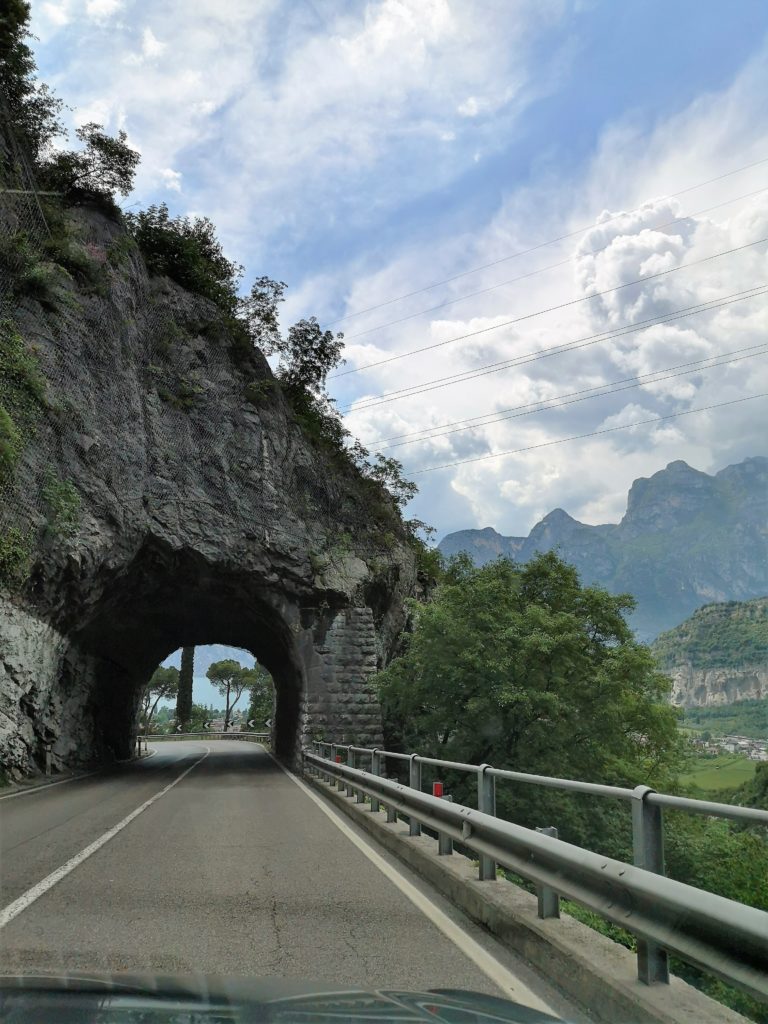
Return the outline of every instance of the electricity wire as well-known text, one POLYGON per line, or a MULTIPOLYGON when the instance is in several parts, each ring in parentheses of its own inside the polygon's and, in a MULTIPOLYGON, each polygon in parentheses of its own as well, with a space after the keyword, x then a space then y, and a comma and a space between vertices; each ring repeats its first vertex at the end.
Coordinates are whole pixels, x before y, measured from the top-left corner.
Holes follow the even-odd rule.
MULTIPOLYGON (((482 265, 478 266, 404 294, 389 299, 383 302, 353 312, 329 322, 326 326, 332 326, 352 318, 387 306, 433 289, 440 286, 492 267, 584 233, 595 227, 594 218, 592 223, 562 235, 550 239, 482 265)), ((690 186, 667 195, 668 198, 675 198, 729 177, 767 163, 768 157, 766 157, 690 186)), ((643 204, 630 210, 621 212, 601 222, 601 226, 617 219, 637 212, 643 208, 643 204)))
MULTIPOLYGON (((487 287, 446 301, 436 305, 370 328, 352 335, 345 335, 345 343, 405 322, 481 295, 487 294, 506 286, 526 280, 553 269, 559 268, 575 262, 577 256, 573 256, 487 287)), ((765 192, 766 187, 755 190, 702 209, 697 210, 657 225, 645 225, 642 230, 661 231, 674 225, 742 200, 752 198, 765 192)), ((597 255, 609 249, 613 243, 613 240, 605 245, 579 254, 578 258, 597 255)))
POLYGON ((461 426, 392 444, 372 444, 376 451, 386 451, 467 431, 477 430, 516 418, 559 409, 593 399, 608 397, 621 392, 658 383, 685 375, 691 372, 700 373, 722 366, 767 354, 766 342, 665 368, 557 396, 494 413, 495 419, 488 419, 483 423, 461 426))
POLYGON ((440 470, 515 454, 519 454, 572 441, 586 439, 653 423, 657 423, 758 399, 768 397, 767 392, 695 408, 679 412, 637 421, 569 437, 556 439, 516 449, 497 452, 434 466, 410 472, 409 476, 416 476, 440 470))
POLYGON ((578 350, 613 339, 709 311, 721 308, 765 294, 768 289, 760 286, 753 286, 745 290, 676 310, 669 314, 661 314, 608 331, 601 332, 536 351, 530 352, 447 376, 367 398, 342 410, 345 413, 355 413, 457 384, 558 355, 578 350))
POLYGON ((681 264, 675 267, 637 278, 620 285, 525 314, 497 324, 425 346, 394 355, 360 367, 332 375, 329 380, 400 360, 407 357, 447 346, 451 344, 520 323, 548 313, 557 311, 619 291, 638 284, 643 284, 722 257, 731 255, 767 241, 768 235, 745 244, 681 264))

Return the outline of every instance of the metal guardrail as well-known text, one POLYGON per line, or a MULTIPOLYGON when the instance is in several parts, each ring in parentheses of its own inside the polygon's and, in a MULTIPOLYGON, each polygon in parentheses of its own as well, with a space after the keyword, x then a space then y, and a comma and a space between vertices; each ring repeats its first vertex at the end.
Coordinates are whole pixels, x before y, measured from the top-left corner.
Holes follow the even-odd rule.
POLYGON ((207 731, 194 733, 144 734, 137 737, 138 752, 140 757, 142 744, 146 752, 148 741, 176 741, 206 739, 220 739, 243 740, 252 742, 267 743, 271 742, 271 733, 214 732, 207 731))
POLYGON ((325 778, 362 802, 367 794, 376 812, 384 803, 388 821, 396 821, 398 811, 409 818, 409 835, 418 836, 423 825, 438 832, 439 853, 451 853, 454 838, 479 856, 479 880, 495 879, 498 863, 537 885, 540 917, 559 916, 559 895, 570 898, 637 936, 638 979, 648 984, 669 981, 668 956, 670 952, 768 1002, 768 913, 665 877, 664 868, 662 807, 768 825, 767 811, 659 794, 646 785, 630 789, 523 773, 349 745, 314 742, 314 752, 304 750, 304 768, 325 778), (560 840, 548 830, 531 830, 496 817, 495 780, 500 778, 631 802, 634 864, 617 861, 560 840), (478 808, 474 809, 422 792, 421 768, 423 764, 473 773, 477 776, 478 808), (387 758, 409 762, 409 785, 384 778, 387 758), (370 758, 369 772, 356 767, 358 756, 370 758), (341 752, 347 753, 347 764, 341 763, 341 752))

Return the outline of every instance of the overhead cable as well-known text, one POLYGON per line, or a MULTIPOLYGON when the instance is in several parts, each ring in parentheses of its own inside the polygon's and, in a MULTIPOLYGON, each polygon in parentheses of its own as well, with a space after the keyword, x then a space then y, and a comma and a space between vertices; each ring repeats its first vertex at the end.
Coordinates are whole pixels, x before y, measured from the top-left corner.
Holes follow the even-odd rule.
MULTIPOLYGON (((562 267, 574 262, 577 257, 573 256, 487 287, 446 301, 439 304, 370 328, 352 335, 345 335, 345 345, 356 339, 414 319, 469 299, 486 294, 506 286, 526 280, 548 271, 562 267)), ((761 188, 732 198, 722 202, 681 216, 657 225, 645 225, 643 230, 661 231, 674 225, 742 200, 752 198, 766 192, 766 187, 761 188)), ((580 253, 578 258, 597 255, 611 247, 614 242, 610 242, 598 248, 580 253)))
POLYGON ((519 454, 572 441, 585 439, 655 423, 662 422, 698 413, 768 397, 768 392, 741 398, 642 420, 594 431, 588 433, 561 438, 528 446, 522 448, 497 452, 409 472, 408 476, 416 476, 439 470, 515 454, 519 454))
POLYGON ((473 368, 440 378, 436 378, 404 388, 363 399, 341 411, 349 414, 363 411, 396 401, 433 391, 499 372, 532 362, 578 350, 674 321, 727 306, 765 294, 768 289, 764 286, 754 286, 750 288, 676 310, 668 314, 658 314, 650 318, 539 350, 535 350, 503 360, 473 368))
POLYGON ((765 340, 759 344, 653 371, 570 393, 489 414, 498 417, 479 424, 465 425, 392 444, 372 445, 372 449, 379 452, 421 443, 467 431, 477 430, 513 419, 559 409, 593 399, 608 397, 621 392, 658 383, 685 375, 692 372, 701 373, 718 367, 768 354, 765 340))
MULTIPOLYGON (((376 310, 460 279, 538 250, 584 233, 595 226, 593 218, 592 223, 567 233, 536 244, 527 248, 422 287, 389 299, 383 302, 350 313, 327 323, 329 327, 347 320, 376 310)), ((665 195, 669 198, 675 198, 729 177, 761 165, 768 162, 768 157, 766 157, 711 178, 665 195)), ((619 218, 637 212, 643 208, 644 204, 628 211, 623 211, 601 222, 601 226, 619 218)))
POLYGON ((364 370, 397 361, 407 357, 447 346, 451 344, 520 323, 548 313, 557 311, 610 294, 616 293, 634 285, 643 284, 722 257, 731 255, 767 241, 768 235, 747 243, 681 264, 675 267, 640 277, 611 288, 602 290, 522 315, 489 327, 470 332, 416 349, 397 354, 357 368, 332 375, 328 379, 334 379, 364 370))

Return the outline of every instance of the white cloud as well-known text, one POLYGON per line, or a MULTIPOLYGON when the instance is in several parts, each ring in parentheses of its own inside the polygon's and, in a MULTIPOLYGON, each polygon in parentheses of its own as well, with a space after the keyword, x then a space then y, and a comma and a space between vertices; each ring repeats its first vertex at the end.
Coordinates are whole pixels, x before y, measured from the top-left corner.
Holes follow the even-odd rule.
POLYGON ((70 21, 71 15, 71 4, 70 0, 59 0, 59 2, 46 2, 41 5, 41 11, 44 19, 57 28, 65 25, 70 21))
POLYGON ((460 116, 468 118, 474 118, 480 113, 480 106, 476 97, 470 96, 460 104, 457 106, 457 112, 460 116))
POLYGON ((124 64, 131 66, 141 65, 158 57, 166 50, 167 46, 166 42, 161 42, 154 34, 151 28, 145 27, 142 33, 141 49, 139 53, 134 52, 129 54, 124 57, 124 64))
POLYGON ((123 7, 123 0, 86 0, 86 5, 85 10, 87 15, 100 21, 105 20, 113 15, 123 7))
POLYGON ((170 168, 165 168, 160 171, 160 177, 169 191, 181 192, 181 184, 182 174, 179 172, 170 168))

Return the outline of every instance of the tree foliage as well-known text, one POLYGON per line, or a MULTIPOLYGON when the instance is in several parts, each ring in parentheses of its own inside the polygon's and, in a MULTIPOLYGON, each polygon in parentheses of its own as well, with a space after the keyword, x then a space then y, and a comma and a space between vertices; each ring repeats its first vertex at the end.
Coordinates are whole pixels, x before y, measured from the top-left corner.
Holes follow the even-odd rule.
POLYGON ((209 666, 206 675, 226 701, 224 724, 224 731, 228 731, 231 719, 232 712, 242 695, 247 690, 251 680, 248 674, 249 670, 244 669, 240 663, 233 659, 225 659, 214 663, 209 666))
POLYGON ((183 287, 216 303, 226 314, 233 315, 237 305, 237 286, 243 271, 242 267, 226 258, 212 222, 206 217, 191 218, 184 216, 171 217, 167 204, 163 203, 136 213, 126 213, 125 218, 128 229, 140 248, 151 273, 170 277, 183 287))
POLYGON ((161 700, 170 700, 176 697, 179 685, 179 670, 174 667, 166 667, 160 666, 155 671, 145 687, 142 695, 141 706, 141 728, 147 732, 151 731, 152 723, 159 704, 161 700))
POLYGON ((247 680, 247 686, 250 693, 250 702, 247 715, 247 721, 255 721, 257 730, 263 728, 271 717, 273 712, 274 696, 274 684, 270 674, 261 664, 257 663, 252 669, 244 669, 243 673, 247 680))
POLYGON ((52 154, 42 167, 43 179, 50 189, 69 194, 79 191, 98 193, 111 197, 116 193, 126 195, 130 194, 141 155, 127 144, 127 133, 121 129, 115 138, 104 132, 101 125, 91 122, 77 128, 75 134, 84 147, 79 150, 63 151, 52 154))
POLYGON ((176 708, 176 719, 183 729, 188 729, 191 717, 194 673, 194 646, 184 646, 181 653, 181 663, 176 708))
POLYGON ((17 142, 34 162, 38 162, 47 151, 53 139, 65 133, 59 118, 62 104, 45 85, 38 83, 36 77, 36 65, 32 51, 27 41, 32 36, 29 29, 30 15, 30 3, 25 0, 5 0, 0 7, 0 113, 4 114, 17 142))
MULTIPOLYGON (((680 750, 675 711, 666 701, 670 682, 658 672, 648 648, 636 642, 623 616, 632 606, 632 598, 612 595, 598 588, 581 586, 576 571, 549 552, 520 567, 504 558, 476 569, 465 555, 451 561, 429 604, 412 606, 415 624, 404 654, 378 676, 388 731, 400 738, 403 748, 462 762, 493 764, 521 771, 624 785, 667 781, 676 767, 680 750)), ((563 824, 568 815, 571 840, 595 840, 586 834, 589 815, 614 814, 611 810, 522 787, 508 791, 502 787, 500 799, 514 819, 530 825, 563 824), (544 814, 559 815, 559 820, 540 820, 544 814)), ((616 834, 615 843, 624 843, 624 836, 616 834)))

